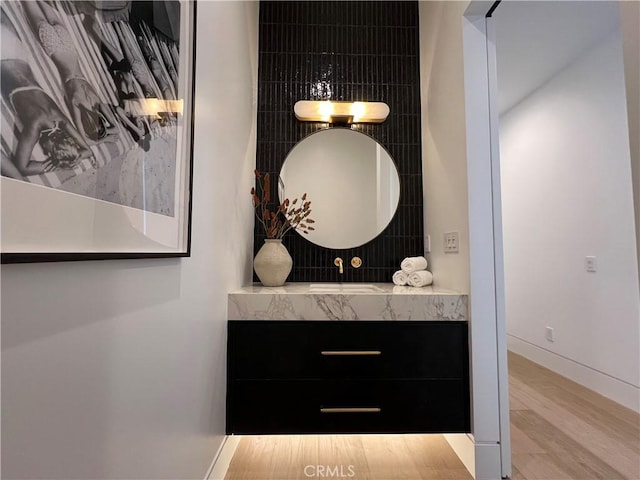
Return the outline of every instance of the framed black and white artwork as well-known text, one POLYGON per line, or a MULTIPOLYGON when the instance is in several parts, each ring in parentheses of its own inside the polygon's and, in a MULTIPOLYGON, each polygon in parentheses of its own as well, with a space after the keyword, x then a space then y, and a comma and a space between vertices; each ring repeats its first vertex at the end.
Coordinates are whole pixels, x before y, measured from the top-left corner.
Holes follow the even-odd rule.
POLYGON ((190 253, 190 231, 196 2, 192 0, 38 0, 22 1, 2 0, 1 7, 1 122, 0 126, 1 142, 1 246, 3 263, 184 256, 190 253))

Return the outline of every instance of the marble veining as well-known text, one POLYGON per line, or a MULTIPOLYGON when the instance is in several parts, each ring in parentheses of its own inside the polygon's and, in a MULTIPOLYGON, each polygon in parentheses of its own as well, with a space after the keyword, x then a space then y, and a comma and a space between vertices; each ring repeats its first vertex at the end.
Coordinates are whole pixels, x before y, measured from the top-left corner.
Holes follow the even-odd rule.
POLYGON ((257 284, 244 287, 228 294, 228 319, 233 320, 468 320, 468 296, 458 292, 430 287, 419 288, 395 286, 391 284, 375 283, 378 291, 362 293, 334 291, 323 293, 310 292, 310 283, 289 283, 281 287, 267 287, 257 284))

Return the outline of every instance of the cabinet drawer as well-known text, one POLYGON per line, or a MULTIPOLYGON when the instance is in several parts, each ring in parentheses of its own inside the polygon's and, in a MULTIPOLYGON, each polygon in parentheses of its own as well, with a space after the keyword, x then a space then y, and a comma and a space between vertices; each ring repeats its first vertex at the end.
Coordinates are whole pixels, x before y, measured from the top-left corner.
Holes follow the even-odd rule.
POLYGON ((392 378, 461 378, 466 377, 468 366, 467 322, 368 321, 333 322, 325 321, 228 321, 228 364, 230 377, 235 379, 392 378))
POLYGON ((230 385, 227 414, 227 433, 244 434, 325 433, 456 433, 469 431, 469 395, 466 383, 461 380, 303 380, 295 381, 273 380, 239 380, 230 385))

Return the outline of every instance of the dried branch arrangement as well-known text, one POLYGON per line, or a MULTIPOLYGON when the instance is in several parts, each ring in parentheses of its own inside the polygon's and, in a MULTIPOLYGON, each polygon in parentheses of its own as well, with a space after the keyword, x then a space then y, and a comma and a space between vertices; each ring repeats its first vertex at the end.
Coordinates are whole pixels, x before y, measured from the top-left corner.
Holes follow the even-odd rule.
POLYGON ((251 192, 256 215, 257 218, 262 225, 268 239, 282 239, 285 234, 290 230, 294 229, 306 234, 315 229, 312 225, 315 221, 308 216, 311 214, 311 201, 307 200, 307 193, 303 194, 299 203, 296 197, 292 202, 288 198, 282 201, 275 211, 269 210, 269 204, 271 200, 271 185, 269 173, 262 175, 255 169, 256 187, 252 187, 251 192))

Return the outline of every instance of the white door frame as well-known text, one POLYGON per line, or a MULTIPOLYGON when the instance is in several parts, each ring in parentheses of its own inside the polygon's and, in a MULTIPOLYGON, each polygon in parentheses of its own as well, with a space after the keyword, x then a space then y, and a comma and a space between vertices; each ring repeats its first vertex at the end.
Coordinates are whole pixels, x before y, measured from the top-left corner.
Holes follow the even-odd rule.
POLYGON ((504 278, 498 132, 495 32, 492 19, 488 16, 496 6, 494 1, 472 0, 463 17, 463 33, 467 166, 469 214, 469 227, 471 343, 473 407, 473 433, 475 448, 475 479, 482 480, 511 476, 511 459, 509 425, 509 405, 504 294, 504 278))

